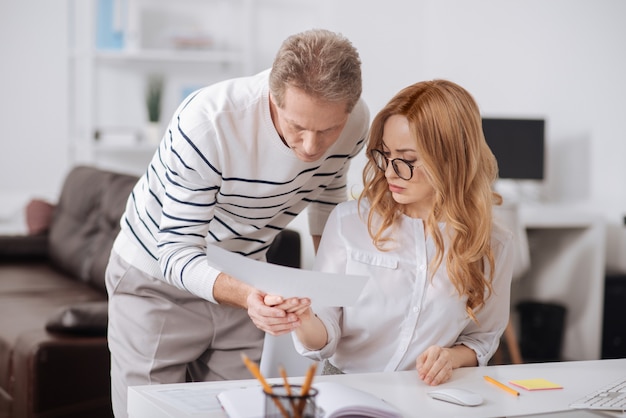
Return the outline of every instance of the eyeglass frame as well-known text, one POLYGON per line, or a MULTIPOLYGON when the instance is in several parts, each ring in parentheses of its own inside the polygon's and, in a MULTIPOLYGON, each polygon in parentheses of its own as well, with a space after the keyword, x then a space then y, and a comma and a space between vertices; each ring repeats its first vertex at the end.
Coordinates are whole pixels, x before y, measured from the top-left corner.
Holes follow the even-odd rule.
POLYGON ((396 175, 403 180, 407 181, 411 179, 414 173, 414 169, 423 165, 422 162, 415 164, 401 158, 391 158, 387 157, 383 151, 378 149, 373 149, 370 151, 370 155, 374 162, 376 167, 381 171, 385 172, 388 167, 390 162, 396 175), (408 166, 410 171, 410 175, 407 179, 400 175, 399 170, 397 167, 398 162, 401 162, 408 166), (378 165, 376 154, 380 155, 386 163, 386 165, 384 168, 378 165))

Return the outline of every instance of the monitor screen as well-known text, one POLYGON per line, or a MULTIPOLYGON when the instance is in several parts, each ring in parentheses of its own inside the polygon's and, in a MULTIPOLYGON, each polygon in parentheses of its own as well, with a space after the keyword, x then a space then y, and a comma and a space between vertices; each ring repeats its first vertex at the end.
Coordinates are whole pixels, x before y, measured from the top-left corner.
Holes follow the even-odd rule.
POLYGON ((495 156, 499 167, 499 178, 506 179, 517 179, 544 180, 544 141, 545 119, 516 119, 494 118, 483 118, 482 122, 484 135, 487 143, 495 156))

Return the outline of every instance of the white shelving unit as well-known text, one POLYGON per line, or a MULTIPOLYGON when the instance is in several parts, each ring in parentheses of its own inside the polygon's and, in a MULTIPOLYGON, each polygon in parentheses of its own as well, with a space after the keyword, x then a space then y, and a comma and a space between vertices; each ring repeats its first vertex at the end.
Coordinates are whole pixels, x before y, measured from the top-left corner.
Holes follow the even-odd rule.
POLYGON ((71 139, 70 159, 74 164, 83 163, 138 174, 144 170, 156 147, 156 141, 145 138, 148 121, 145 94, 148 79, 155 74, 164 79, 159 126, 160 135, 164 132, 174 110, 187 94, 200 87, 223 79, 248 74, 253 71, 254 0, 182 0, 175 2, 164 0, 68 0, 70 96, 69 123, 71 139))

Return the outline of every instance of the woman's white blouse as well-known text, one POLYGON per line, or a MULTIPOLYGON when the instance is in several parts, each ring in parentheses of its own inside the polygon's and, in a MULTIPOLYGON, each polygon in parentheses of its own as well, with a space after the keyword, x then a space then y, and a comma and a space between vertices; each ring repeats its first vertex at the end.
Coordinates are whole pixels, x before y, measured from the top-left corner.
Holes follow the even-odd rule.
MULTIPOLYGON (((463 344, 475 351, 480 365, 486 365, 498 346, 500 338, 508 322, 510 305, 510 288, 513 263, 512 234, 494 223, 492 235, 492 248, 495 260, 494 292, 481 310, 477 312, 478 324, 472 321, 465 311, 466 297, 461 298, 448 279, 444 261, 430 282, 429 277, 429 263, 435 255, 435 247, 430 235, 426 238, 422 220, 404 216, 391 232, 395 245, 388 251, 378 251, 369 236, 366 223, 368 206, 364 202, 360 215, 356 200, 339 204, 331 214, 323 233, 314 268, 319 271, 362 275, 371 277, 355 306, 340 308, 322 308, 314 310, 328 330, 328 344, 319 351, 309 351, 302 346, 296 335, 292 332, 297 352, 318 361, 329 357, 332 364, 346 373, 405 370, 414 369, 416 357, 432 345, 447 347, 463 344)), ((445 224, 438 225, 445 236, 445 224)))

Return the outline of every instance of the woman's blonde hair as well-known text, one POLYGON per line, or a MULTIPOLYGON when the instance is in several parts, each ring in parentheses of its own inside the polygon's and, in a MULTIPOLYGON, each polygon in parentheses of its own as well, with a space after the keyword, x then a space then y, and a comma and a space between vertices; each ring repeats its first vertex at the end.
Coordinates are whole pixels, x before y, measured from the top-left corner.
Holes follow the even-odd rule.
POLYGON ((427 228, 434 240, 437 250, 430 267, 431 279, 443 261, 445 241, 449 242, 445 263, 450 280, 459 294, 467 296, 467 313, 475 320, 475 311, 480 309, 493 290, 491 285, 494 269, 494 258, 490 244, 492 228, 492 205, 501 203, 501 196, 493 191, 493 183, 497 177, 497 163, 484 138, 479 109, 473 97, 464 89, 455 83, 445 80, 433 80, 414 84, 405 88, 395 95, 372 121, 367 149, 367 162, 363 172, 364 190, 359 199, 367 198, 371 204, 372 210, 368 217, 368 228, 376 246, 382 250, 387 240, 385 233, 403 213, 402 205, 393 200, 384 174, 376 165, 371 156, 371 150, 382 149, 384 124, 391 115, 400 115, 407 118, 425 172, 434 190, 434 201, 431 213, 425 221, 427 228), (446 222, 447 237, 443 237, 438 222, 446 222), (383 218, 382 223, 373 223, 375 212, 383 218), (490 266, 488 278, 485 262, 490 266))

